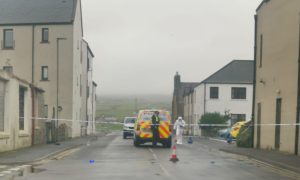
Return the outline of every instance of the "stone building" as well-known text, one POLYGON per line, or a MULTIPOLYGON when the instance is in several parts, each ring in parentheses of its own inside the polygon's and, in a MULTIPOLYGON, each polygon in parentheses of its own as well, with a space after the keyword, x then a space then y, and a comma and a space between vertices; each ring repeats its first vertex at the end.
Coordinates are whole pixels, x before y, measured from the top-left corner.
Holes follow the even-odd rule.
POLYGON ((300 105, 300 86, 299 43, 300 0, 264 0, 257 9, 255 17, 255 70, 256 74, 255 83, 255 123, 254 144, 256 148, 276 150, 293 154, 300 155, 300 135, 299 130, 300 126, 294 124, 299 123, 300 105), (272 125, 260 125, 262 124, 274 124, 272 125))
POLYGON ((181 82, 181 78, 178 72, 177 72, 174 78, 174 87, 172 103, 172 119, 173 121, 177 119, 179 116, 184 117, 185 117, 184 110, 184 98, 185 92, 189 89, 191 89, 199 85, 201 83, 191 82, 181 82))
POLYGON ((14 0, 0 0, 0 33, 2 33, 0 37, 1 46, 0 53, 0 66, 3 70, 11 72, 36 86, 40 87, 44 90, 45 102, 44 110, 47 112, 43 118, 55 119, 59 119, 55 126, 65 128, 64 136, 70 137, 74 137, 86 134, 88 115, 92 106, 87 99, 90 91, 94 88, 92 84, 93 80, 88 78, 94 78, 91 74, 93 54, 86 41, 83 40, 83 29, 81 0, 28 0, 24 1, 14 0))
POLYGON ((32 117, 38 116, 44 114, 44 108, 43 90, 34 86, 26 81, 19 78, 9 73, 4 72, 0 69, 0 152, 8 151, 31 146, 32 145, 46 143, 45 134, 46 132, 45 127, 45 123, 36 122, 32 117))

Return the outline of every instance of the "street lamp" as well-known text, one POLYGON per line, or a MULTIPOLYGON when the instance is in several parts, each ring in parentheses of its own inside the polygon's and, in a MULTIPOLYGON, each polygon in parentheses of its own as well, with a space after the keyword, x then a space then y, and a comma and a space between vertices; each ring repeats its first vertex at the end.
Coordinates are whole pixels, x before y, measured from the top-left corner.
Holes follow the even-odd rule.
POLYGON ((65 38, 56 38, 57 42, 56 40, 57 46, 57 85, 56 92, 57 90, 56 105, 56 128, 57 126, 56 135, 56 145, 61 145, 58 142, 58 137, 59 121, 58 123, 59 116, 58 114, 61 109, 62 111, 62 107, 60 106, 59 105, 59 42, 63 40, 68 40, 65 38))

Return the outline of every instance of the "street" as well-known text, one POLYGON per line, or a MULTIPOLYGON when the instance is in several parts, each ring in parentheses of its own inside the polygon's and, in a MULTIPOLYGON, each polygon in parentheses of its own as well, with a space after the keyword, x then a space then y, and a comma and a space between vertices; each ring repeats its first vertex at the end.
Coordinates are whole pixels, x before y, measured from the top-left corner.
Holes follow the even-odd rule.
POLYGON ((99 137, 96 141, 87 142, 87 145, 80 148, 73 149, 69 154, 65 154, 55 160, 51 160, 42 165, 35 167, 37 172, 24 177, 20 177, 16 179, 40 180, 61 179, 80 180, 84 179, 95 180, 103 179, 116 180, 122 179, 126 180, 145 179, 176 179, 180 180, 185 179, 201 179, 205 180, 234 179, 252 180, 257 179, 271 180, 280 179, 293 179, 286 176, 281 173, 260 165, 246 158, 222 152, 216 149, 210 148, 198 142, 177 146, 177 155, 180 162, 174 163, 169 161, 172 151, 171 149, 167 149, 160 147, 144 146, 137 148, 133 146, 132 139, 123 140, 120 133, 113 133, 103 137, 99 137))

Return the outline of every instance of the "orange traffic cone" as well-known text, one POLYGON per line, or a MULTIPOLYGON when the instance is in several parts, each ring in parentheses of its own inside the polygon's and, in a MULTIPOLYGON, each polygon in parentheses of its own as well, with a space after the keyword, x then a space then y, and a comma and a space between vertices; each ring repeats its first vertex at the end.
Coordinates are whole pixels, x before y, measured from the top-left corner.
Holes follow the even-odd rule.
POLYGON ((172 154, 170 160, 170 161, 175 162, 179 161, 178 157, 177 159, 176 151, 176 147, 175 144, 172 148, 172 154))

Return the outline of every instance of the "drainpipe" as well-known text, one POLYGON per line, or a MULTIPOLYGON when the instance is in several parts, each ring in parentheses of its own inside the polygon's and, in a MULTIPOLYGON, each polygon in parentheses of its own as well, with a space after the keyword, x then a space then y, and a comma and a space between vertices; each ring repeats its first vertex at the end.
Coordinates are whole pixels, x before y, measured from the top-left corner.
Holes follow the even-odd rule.
POLYGON ((204 83, 204 113, 203 114, 207 113, 206 112, 206 83, 204 83))
POLYGON ((257 59, 256 61, 257 57, 257 22, 258 18, 256 14, 254 17, 255 21, 255 27, 254 44, 254 66, 253 64, 254 68, 253 81, 253 89, 252 106, 252 111, 251 118, 253 127, 252 130, 252 147, 254 147, 255 125, 255 105, 256 101, 255 103, 256 89, 256 65, 257 59))
POLYGON ((56 52, 57 58, 56 56, 57 63, 56 61, 57 74, 56 79, 57 77, 56 81, 57 85, 56 83, 56 129, 57 127, 56 132, 56 145, 59 145, 58 141, 58 137, 59 133, 58 135, 59 123, 58 121, 59 117, 59 110, 60 112, 59 107, 60 107, 59 104, 59 85, 60 81, 59 83, 60 73, 59 75, 60 68, 59 63, 60 61, 59 56, 59 52, 60 48, 59 43, 61 40, 66 40, 66 38, 56 38, 57 51, 56 52))
POLYGON ((35 118, 34 120, 35 114, 35 89, 33 85, 30 86, 31 90, 31 94, 32 106, 32 141, 31 145, 33 146, 35 143, 35 118))
POLYGON ((34 78, 35 72, 34 74, 35 66, 35 45, 34 47, 35 39, 35 25, 32 25, 32 80, 31 82, 34 86, 34 78))
MULTIPOLYGON (((32 79, 31 83, 34 85, 35 81, 34 83, 34 78, 35 62, 35 44, 34 46, 35 40, 35 25, 32 25, 32 79)), ((34 94, 35 96, 34 91, 34 87, 31 86, 31 90, 32 106, 32 117, 34 117, 35 117, 35 109, 34 94)), ((35 129, 35 119, 33 118, 32 121, 32 145, 34 145, 35 129)))
MULTIPOLYGON (((298 54, 299 52, 298 59, 299 57, 298 62, 298 84, 297 88, 298 86, 297 95, 297 106, 296 123, 299 124, 300 122, 300 113, 299 115, 300 111, 300 18, 299 19, 299 45, 298 54)), ((299 154, 298 150, 299 152, 299 130, 300 126, 298 125, 296 125, 295 140, 295 155, 298 155, 299 154)), ((298 16, 300 17, 300 15, 298 16)))

